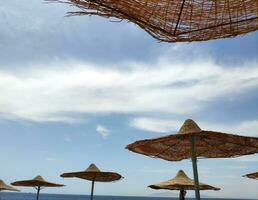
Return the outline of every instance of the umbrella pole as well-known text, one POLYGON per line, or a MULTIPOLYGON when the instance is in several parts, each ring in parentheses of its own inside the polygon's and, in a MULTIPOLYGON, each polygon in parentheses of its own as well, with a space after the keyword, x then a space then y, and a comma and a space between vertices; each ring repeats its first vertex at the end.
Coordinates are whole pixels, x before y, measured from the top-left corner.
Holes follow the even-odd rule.
POLYGON ((36 200, 39 200, 40 187, 39 185, 37 188, 37 193, 36 200))
POLYGON ((179 192, 179 200, 182 200, 182 188, 179 192))
POLYGON ((195 191, 196 200, 200 200, 199 184, 198 175, 197 163, 196 154, 195 138, 194 136, 192 137, 191 138, 191 143, 192 157, 192 161, 193 173, 194 177, 195 191))
POLYGON ((93 196, 94 188, 94 180, 92 181, 91 194, 91 200, 93 200, 93 196))
POLYGON ((185 200, 185 190, 184 189, 180 189, 179 196, 179 200, 185 200))

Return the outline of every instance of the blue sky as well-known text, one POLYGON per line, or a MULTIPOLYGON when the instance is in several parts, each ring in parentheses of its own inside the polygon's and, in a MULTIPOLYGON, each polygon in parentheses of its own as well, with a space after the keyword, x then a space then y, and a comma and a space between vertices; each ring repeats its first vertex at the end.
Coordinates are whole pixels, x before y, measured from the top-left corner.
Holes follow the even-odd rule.
MULTIPOLYGON (((26 4, 19 1, 12 0, 1 2, 0 13, 0 126, 1 178, 9 183, 15 180, 32 178, 39 174, 51 181, 64 183, 67 187, 55 189, 47 189, 42 192, 57 193, 90 194, 90 183, 82 180, 72 179, 63 179, 58 176, 64 172, 83 170, 92 162, 104 170, 117 171, 125 177, 122 181, 110 184, 98 183, 96 187, 96 194, 121 195, 151 195, 158 192, 145 187, 149 185, 167 179, 175 175, 178 170, 183 169, 192 177, 191 162, 187 160, 180 162, 171 162, 150 158, 130 152, 124 149, 126 145, 136 140, 154 137, 176 132, 186 118, 192 118, 204 129, 223 131, 245 135, 258 136, 258 33, 254 32, 234 38, 196 43, 187 43, 173 44, 159 43, 138 27, 128 22, 114 23, 98 17, 64 17, 65 13, 74 9, 66 5, 54 4, 45 4, 40 1, 28 0, 26 4)), ((258 198, 257 182, 240 177, 246 173, 257 171, 257 154, 233 159, 202 159, 198 162, 201 181, 222 188, 221 192, 204 192, 203 194, 214 197, 242 197, 258 198)), ((21 188, 26 192, 32 192, 31 188, 21 188)))

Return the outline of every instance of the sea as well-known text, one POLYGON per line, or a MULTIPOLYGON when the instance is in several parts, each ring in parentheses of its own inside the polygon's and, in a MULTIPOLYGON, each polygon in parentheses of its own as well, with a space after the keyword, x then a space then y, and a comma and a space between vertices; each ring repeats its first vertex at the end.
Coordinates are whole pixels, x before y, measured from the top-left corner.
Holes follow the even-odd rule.
MULTIPOLYGON (((94 196, 94 200, 178 200, 178 198, 158 197, 146 197, 128 196, 94 196)), ((90 196, 86 195, 72 195, 52 194, 40 194, 40 196, 39 200, 90 200, 90 196)), ((35 200, 37 196, 33 193, 17 193, 5 192, 1 192, 0 195, 0 200, 35 200)), ((241 200, 239 199, 225 199, 221 198, 217 199, 213 198, 202 198, 202 200, 241 200)), ((186 200, 194 200, 194 198, 186 198, 186 200)), ((240 199, 243 200, 252 200, 250 199, 240 199)))

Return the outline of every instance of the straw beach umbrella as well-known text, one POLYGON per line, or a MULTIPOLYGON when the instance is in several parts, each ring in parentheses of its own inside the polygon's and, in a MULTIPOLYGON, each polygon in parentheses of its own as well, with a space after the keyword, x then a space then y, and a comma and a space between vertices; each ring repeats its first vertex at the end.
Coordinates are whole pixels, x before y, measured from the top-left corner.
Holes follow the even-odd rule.
POLYGON ((6 184, 3 180, 0 180, 0 191, 6 190, 9 191, 21 191, 11 186, 6 184))
POLYGON ((249 178, 258 180, 258 172, 253 172, 255 173, 252 173, 244 175, 244 177, 248 177, 249 178))
POLYGON ((11 183, 12 185, 16 186, 33 187, 37 190, 37 194, 36 199, 37 200, 39 199, 39 195, 40 191, 41 190, 46 187, 61 187, 65 185, 49 182, 45 180, 40 176, 36 176, 35 178, 28 180, 24 180, 18 181, 11 183))
MULTIPOLYGON (((183 199, 184 195, 181 195, 181 194, 185 194, 185 191, 188 190, 194 190, 194 180, 189 178, 185 173, 183 170, 179 170, 175 177, 167 181, 162 182, 157 184, 149 185, 150 188, 160 190, 158 189, 175 190, 180 190, 180 200, 183 199)), ((214 187, 203 183, 199 183, 199 186, 200 190, 216 190, 214 191, 220 190, 220 188, 214 187)))
POLYGON ((140 140, 128 145, 126 148, 131 151, 149 156, 156 158, 164 159, 170 161, 182 161, 180 160, 191 158, 193 170, 195 185, 196 200, 200 200, 199 187, 198 174, 197 165, 197 157, 210 158, 227 158, 258 153, 258 138, 254 137, 249 137, 241 136, 219 132, 202 130, 193 120, 189 119, 184 122, 184 123, 178 132, 175 134, 157 138, 145 140, 140 140))
POLYGON ((254 31, 258 29, 258 0, 252 0, 183 0, 102 0, 45 0, 51 2, 58 2, 67 3, 78 8, 78 10, 74 12, 69 12, 68 15, 95 15, 109 18, 112 17, 122 20, 126 20, 135 23, 159 41, 170 42, 180 42, 203 41, 213 39, 232 37, 254 31))
POLYGON ((111 182, 120 180, 123 177, 119 174, 114 172, 107 172, 101 171, 97 168, 95 164, 91 164, 86 170, 77 172, 64 173, 60 176, 66 178, 74 178, 74 177, 83 179, 88 180, 92 182, 91 193, 91 200, 93 200, 94 187, 94 183, 97 182, 111 182))

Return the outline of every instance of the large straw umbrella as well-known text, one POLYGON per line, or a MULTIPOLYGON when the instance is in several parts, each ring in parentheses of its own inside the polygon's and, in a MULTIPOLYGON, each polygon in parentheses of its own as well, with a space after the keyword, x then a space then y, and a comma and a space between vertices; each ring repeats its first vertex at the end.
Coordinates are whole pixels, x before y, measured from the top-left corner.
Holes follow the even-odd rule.
POLYGON ((248 177, 249 178, 258 180, 258 172, 253 172, 255 173, 251 173, 244 175, 244 177, 248 177))
POLYGON ((40 191, 41 190, 46 187, 61 187, 65 185, 49 182, 45 180, 40 176, 36 176, 35 178, 28 180, 24 180, 18 181, 11 183, 12 185, 16 186, 33 187, 37 190, 37 194, 36 199, 37 200, 39 199, 39 195, 40 191))
POLYGON ((68 15, 96 15, 104 17, 114 17, 118 19, 125 20, 135 23, 159 41, 172 42, 181 42, 202 41, 221 38, 232 37, 254 31, 258 29, 258 0, 197 0, 199 1, 188 0, 118 0, 45 0, 52 2, 61 2, 70 4, 80 9, 74 12, 69 12, 68 15))
POLYGON ((254 137, 249 137, 241 136, 219 132, 202 130, 200 128, 193 120, 189 119, 184 122, 184 123, 178 132, 175 134, 157 138, 137 141, 133 143, 128 145, 126 148, 134 152, 142 154, 156 158, 164 159, 170 161, 182 161, 180 160, 191 158, 192 162, 193 171, 195 184, 195 189, 196 199, 200 200, 199 187, 197 164, 197 157, 210 158, 227 158, 258 153, 258 138, 254 137))
POLYGON ((83 179, 88 180, 92 182, 91 191, 91 200, 93 200, 94 187, 94 183, 97 182, 111 182, 120 180, 123 177, 119 174, 114 172, 107 172, 101 171, 97 168, 95 164, 91 164, 87 169, 83 171, 75 172, 64 173, 60 176, 66 178, 74 178, 74 177, 83 179))
MULTIPOLYGON (((183 170, 179 170, 175 177, 169 180, 159 183, 147 186, 153 189, 157 189, 157 190, 161 189, 172 190, 178 190, 180 191, 179 195, 180 194, 179 198, 183 200, 185 198, 181 194, 185 193, 186 190, 194 190, 194 180, 189 178, 185 173, 183 170)), ((199 183, 200 190, 216 190, 214 191, 220 190, 220 188, 214 187, 203 183, 199 183)))

